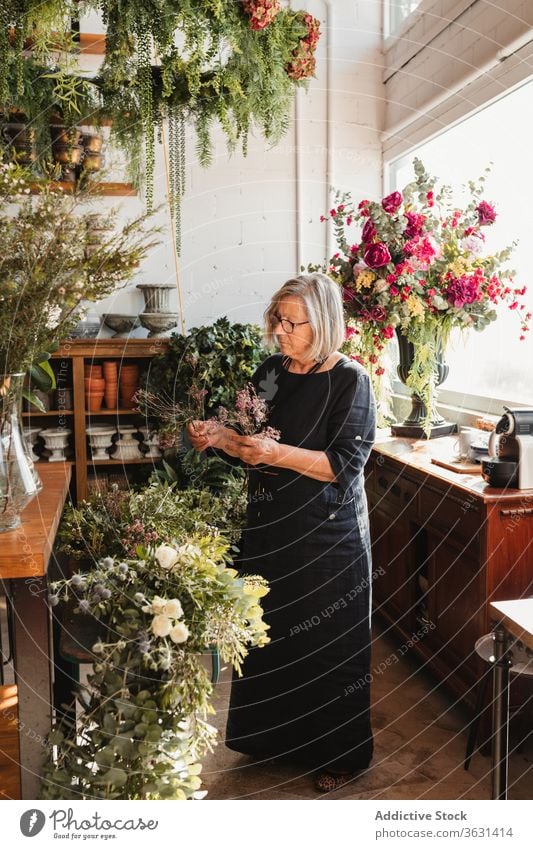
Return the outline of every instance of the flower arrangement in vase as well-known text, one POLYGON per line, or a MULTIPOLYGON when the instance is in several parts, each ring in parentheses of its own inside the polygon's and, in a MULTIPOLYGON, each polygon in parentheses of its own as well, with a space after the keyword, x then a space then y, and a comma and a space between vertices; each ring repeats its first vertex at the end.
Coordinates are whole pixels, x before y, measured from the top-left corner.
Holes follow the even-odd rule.
POLYGON ((401 191, 395 191, 379 201, 362 200, 354 204, 350 193, 336 192, 334 208, 320 220, 333 222, 338 249, 325 265, 308 267, 323 270, 341 285, 347 323, 346 350, 369 370, 379 399, 381 395, 381 379, 385 372, 385 353, 395 334, 410 360, 401 364, 400 377, 412 391, 417 412, 410 435, 440 435, 442 420, 436 410, 437 386, 447 374, 442 359, 452 328, 482 330, 497 318, 497 306, 504 304, 517 313, 523 339, 532 316, 521 301, 527 287, 514 284, 512 272, 505 267, 513 246, 489 255, 484 253, 485 229, 493 224, 497 214, 494 206, 482 198, 484 178, 469 182, 470 201, 463 210, 454 206, 450 186, 436 187, 436 179, 428 174, 420 160, 414 159, 415 179, 401 191), (352 244, 346 232, 352 225, 361 226, 359 240, 352 244))

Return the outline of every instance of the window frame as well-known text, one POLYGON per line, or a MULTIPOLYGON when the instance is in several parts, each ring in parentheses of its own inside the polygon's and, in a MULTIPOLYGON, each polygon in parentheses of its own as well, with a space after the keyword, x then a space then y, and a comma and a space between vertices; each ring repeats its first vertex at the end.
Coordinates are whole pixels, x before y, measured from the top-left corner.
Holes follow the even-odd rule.
MULTIPOLYGON (((438 405, 443 405, 462 414, 472 414, 472 419, 477 415, 482 414, 490 416, 500 415, 503 407, 515 407, 520 406, 520 402, 507 400, 488 396, 445 389, 444 383, 438 392, 438 405)), ((499 100, 510 95, 524 85, 533 82, 533 73, 522 81, 500 95, 491 99, 475 108, 465 115, 444 127, 438 132, 433 133, 422 141, 414 144, 399 155, 389 159, 383 158, 382 167, 382 187, 384 196, 399 188, 392 180, 393 167, 396 162, 414 153, 423 145, 437 138, 492 105, 499 100)), ((406 400, 410 398, 410 392, 394 373, 391 382, 393 395, 400 400, 406 400)), ((422 11, 422 7, 428 4, 424 1, 416 11, 422 11)), ((386 6, 389 7, 389 0, 386 0, 386 6)), ((529 408, 531 405, 521 404, 529 408)))

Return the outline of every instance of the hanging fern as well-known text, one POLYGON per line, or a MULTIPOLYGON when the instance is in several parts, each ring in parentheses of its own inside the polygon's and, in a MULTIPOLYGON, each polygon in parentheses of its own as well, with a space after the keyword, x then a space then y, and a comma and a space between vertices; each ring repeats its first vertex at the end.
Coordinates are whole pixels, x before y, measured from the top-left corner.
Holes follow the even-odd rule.
MULTIPOLYGON (((246 155, 249 131, 255 127, 274 145, 288 129, 293 92, 314 71, 314 51, 319 30, 318 21, 305 13, 277 7, 265 16, 262 0, 109 0, 89 0, 81 4, 76 0, 0 0, 0 98, 5 111, 17 105, 27 93, 23 47, 28 36, 32 39, 35 63, 47 70, 56 65, 58 42, 63 58, 56 72, 56 85, 70 91, 69 109, 79 117, 112 117, 112 138, 127 154, 130 176, 136 183, 145 180, 147 206, 152 207, 155 154, 155 128, 169 120, 171 172, 171 206, 179 246, 180 199, 184 191, 185 155, 185 121, 196 129, 198 158, 204 166, 212 161, 211 131, 217 123, 226 135, 230 151, 240 142, 246 155), (92 83, 82 79, 68 59, 70 18, 76 18, 85 7, 100 11, 107 29, 105 58, 101 70, 92 83), (82 108, 84 100, 91 101, 89 112, 82 108), (68 89, 67 76, 78 78, 68 89), (100 101, 100 108, 96 116, 94 106, 100 101)), ((37 109, 29 107, 27 117, 31 122, 38 117, 37 109)))

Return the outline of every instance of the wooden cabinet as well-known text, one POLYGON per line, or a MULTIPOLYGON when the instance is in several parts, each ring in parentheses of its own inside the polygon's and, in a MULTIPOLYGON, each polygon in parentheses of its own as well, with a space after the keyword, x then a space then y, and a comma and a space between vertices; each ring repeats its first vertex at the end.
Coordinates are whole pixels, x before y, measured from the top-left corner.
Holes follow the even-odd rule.
MULTIPOLYGON (((58 391, 67 388, 72 390, 72 408, 54 402, 50 411, 44 414, 36 412, 24 413, 25 424, 33 426, 66 428, 70 430, 69 443, 70 458, 66 462, 72 464, 74 493, 77 500, 85 498, 92 480, 110 474, 125 479, 135 466, 153 464, 158 461, 151 457, 128 460, 92 460, 86 430, 89 424, 107 424, 113 426, 120 424, 140 422, 142 416, 131 409, 106 409, 105 404, 98 412, 89 412, 86 407, 85 390, 85 365, 98 364, 106 360, 116 360, 120 365, 124 360, 139 363, 141 375, 153 357, 166 351, 168 347, 168 340, 164 338, 149 339, 138 339, 68 340, 52 358, 52 363, 56 376, 58 391)), ((37 461, 37 468, 45 464, 46 460, 37 461)))
POLYGON ((461 475, 432 464, 431 456, 452 456, 454 437, 448 437, 424 442, 399 438, 386 437, 377 440, 366 470, 366 484, 369 506, 374 571, 376 575, 373 590, 376 611, 404 642, 410 641, 411 648, 452 691, 471 706, 475 700, 475 685, 483 667, 474 650, 475 640, 490 630, 489 602, 527 596, 533 593, 533 490, 498 490, 488 486, 479 475, 461 475))

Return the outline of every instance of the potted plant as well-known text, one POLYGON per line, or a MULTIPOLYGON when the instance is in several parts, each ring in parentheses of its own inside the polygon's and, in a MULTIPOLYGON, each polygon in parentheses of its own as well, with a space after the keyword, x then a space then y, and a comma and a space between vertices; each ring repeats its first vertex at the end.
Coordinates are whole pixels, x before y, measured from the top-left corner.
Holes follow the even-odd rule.
POLYGON ((136 493, 104 493, 68 512, 62 531, 63 543, 95 559, 88 569, 53 585, 51 603, 58 610, 65 601, 75 606, 76 616, 93 624, 93 668, 86 685, 78 688, 79 710, 75 729, 64 716, 50 735, 43 775, 42 797, 54 799, 90 798, 161 799, 201 798, 201 756, 216 743, 216 732, 207 719, 214 711, 209 699, 213 688, 200 657, 209 648, 216 648, 223 659, 238 669, 249 648, 266 645, 268 626, 263 620, 260 599, 269 591, 266 582, 258 576, 240 576, 229 565, 229 540, 216 528, 225 518, 209 492, 176 491, 174 487, 156 482, 136 493), (101 553, 109 546, 110 554, 102 558, 101 553))

